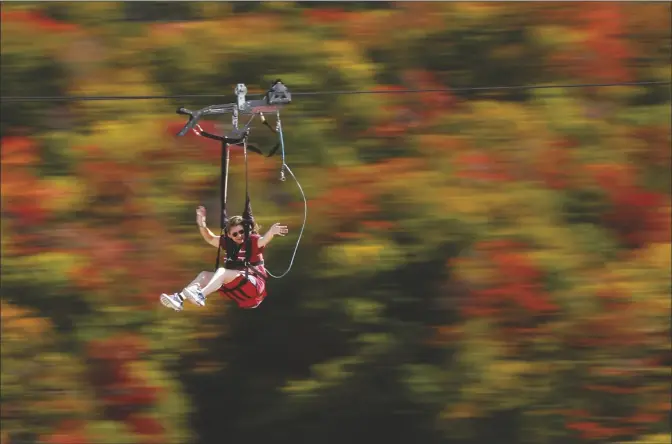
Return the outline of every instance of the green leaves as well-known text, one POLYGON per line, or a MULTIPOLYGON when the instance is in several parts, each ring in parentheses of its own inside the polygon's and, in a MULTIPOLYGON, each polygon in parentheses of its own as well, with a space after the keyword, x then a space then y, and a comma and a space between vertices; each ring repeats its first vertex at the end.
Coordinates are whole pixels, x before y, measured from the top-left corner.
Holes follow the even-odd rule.
MULTIPOLYGON (((211 269, 214 250, 203 244, 193 224, 193 208, 207 205, 211 229, 218 225, 218 145, 193 136, 174 138, 184 121, 173 113, 178 105, 196 108, 214 103, 211 99, 148 101, 90 101, 66 104, 3 104, 3 379, 3 420, 12 432, 37 431, 47 443, 62 439, 133 443, 297 441, 344 442, 360 431, 378 441, 487 443, 509 439, 529 444, 620 442, 624 436, 659 438, 669 340, 670 281, 669 94, 668 87, 554 88, 520 91, 392 93, 401 89, 443 89, 447 87, 587 83, 632 77, 650 80, 669 72, 669 25, 658 5, 579 6, 446 3, 360 6, 356 12, 281 2, 252 8, 210 4, 170 7, 163 21, 153 6, 104 5, 3 7, 2 85, 6 95, 129 95, 224 94, 229 102, 235 83, 246 82, 251 95, 262 93, 278 76, 295 92, 349 90, 381 91, 386 94, 299 95, 283 114, 287 159, 309 198, 308 224, 292 274, 268 284, 269 298, 256 310, 240 310, 213 294, 205 310, 188 304, 180 314, 162 309, 158 295, 181 290, 201 269, 211 269)), ((250 159, 254 213, 266 227, 279 220, 297 232, 303 211, 294 185, 277 183, 278 157, 250 159)), ((241 208, 244 186, 240 151, 234 152, 229 192, 230 208, 241 208)), ((296 238, 291 234, 268 252, 266 262, 284 265, 296 238)), ((267 130, 254 126, 253 137, 262 147, 275 141, 267 130)), ((202 122, 218 132, 229 127, 228 116, 202 122)))

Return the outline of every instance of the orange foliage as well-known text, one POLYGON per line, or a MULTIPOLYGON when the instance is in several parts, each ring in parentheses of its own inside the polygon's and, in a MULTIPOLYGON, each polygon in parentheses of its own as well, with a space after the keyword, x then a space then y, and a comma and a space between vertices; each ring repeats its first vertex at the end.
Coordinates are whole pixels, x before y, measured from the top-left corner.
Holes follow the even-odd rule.
POLYGON ((352 13, 335 8, 324 8, 322 9, 308 9, 303 11, 303 16, 309 23, 320 24, 329 24, 347 21, 353 14, 352 13))
POLYGON ((385 92, 389 92, 402 91, 407 89, 400 85, 396 85, 380 84, 372 87, 371 90, 374 91, 385 92))
POLYGON ((27 26, 27 29, 34 29, 36 28, 42 31, 57 33, 70 33, 78 31, 79 27, 77 25, 55 20, 44 16, 38 12, 33 10, 23 10, 5 11, 4 9, 0 11, 0 21, 4 23, 11 23, 16 22, 27 26))
POLYGON ((494 240, 483 241, 478 243, 475 247, 478 251, 482 251, 489 255, 493 255, 499 252, 506 252, 517 249, 522 249, 527 246, 521 242, 516 241, 508 239, 492 239, 494 240))
POLYGON ((607 427, 599 423, 591 421, 578 421, 576 422, 567 422, 566 426, 568 430, 572 430, 578 432, 580 437, 583 439, 591 441, 598 441, 603 442, 620 436, 629 435, 633 432, 627 429, 611 427, 607 427))
POLYGON ((83 291, 91 291, 105 287, 107 282, 103 274, 103 270, 95 265, 89 262, 80 266, 76 266, 69 270, 68 274, 74 285, 76 287, 83 291))
POLYGON ((492 263, 500 270, 502 278, 505 282, 534 282, 539 280, 541 276, 541 271, 528 260, 523 254, 513 251, 507 252, 498 252, 491 256, 492 263))
POLYGON ((663 242, 669 239, 669 215, 665 210, 669 205, 669 197, 662 194, 645 191, 636 184, 634 167, 619 165, 589 165, 586 169, 600 187, 608 194, 611 205, 611 210, 604 217, 605 224, 617 233, 622 242, 632 248, 639 248, 649 242, 663 242))
POLYGON ((463 335, 461 331, 457 328, 452 326, 445 326, 441 325, 433 328, 432 336, 425 343, 430 346, 441 346, 447 343, 455 343, 460 340, 463 335))
POLYGON ((634 347, 646 345, 649 342, 646 334, 636 329, 631 328, 633 315, 632 311, 622 311, 624 312, 606 313, 597 317, 584 319, 578 322, 571 334, 566 340, 570 346, 589 347, 617 348, 628 346, 634 347))
POLYGON ((645 142, 646 146, 646 150, 638 155, 647 164, 651 166, 659 166, 664 167, 669 170, 672 163, 672 149, 670 149, 672 140, 669 126, 656 126, 650 127, 636 128, 632 130, 632 136, 636 139, 645 142))
POLYGON ((368 221, 362 221, 360 225, 363 228, 368 229, 374 231, 388 231, 398 226, 399 225, 391 221, 377 220, 370 220, 368 221))
POLYGON ((26 337, 33 336, 38 337, 50 333, 51 325, 47 319, 31 315, 30 311, 8 303, 0 299, 0 324, 5 331, 21 331, 26 337))
POLYGON ((395 138, 403 136, 407 131, 408 128, 406 124, 398 121, 392 121, 379 124, 372 128, 368 133, 371 137, 384 138, 395 138))
POLYGON ((16 223, 16 227, 28 228, 43 225, 52 212, 48 209, 50 200, 58 198, 57 192, 46 186, 38 179, 33 175, 21 169, 13 169, 9 171, 3 169, 2 176, 2 184, 3 212, 15 218, 16 223))
POLYGON ((358 187, 354 186, 350 187, 343 186, 331 189, 327 195, 313 202, 312 205, 316 210, 321 212, 330 218, 340 218, 345 217, 354 221, 363 216, 368 215, 376 211, 377 207, 373 202, 372 196, 358 187))
POLYGON ((348 168, 335 168, 331 170, 330 179, 326 184, 328 192, 309 203, 313 209, 331 220, 359 224, 365 220, 369 220, 369 226, 377 226, 379 230, 383 225, 390 226, 388 222, 384 222, 375 218, 380 209, 377 203, 379 195, 385 188, 388 182, 380 178, 388 175, 394 179, 389 183, 397 183, 401 179, 410 181, 409 177, 421 170, 424 160, 405 158, 393 158, 371 165, 348 168))
POLYGON ((154 39, 159 39, 173 37, 178 37, 182 36, 188 27, 183 23, 151 23, 147 25, 147 30, 149 35, 154 39))
POLYGON ((654 413, 642 412, 636 414, 629 418, 625 418, 626 421, 635 424, 654 424, 658 423, 662 421, 664 416, 662 413, 654 413))
MULTIPOLYGON (((99 397, 106 408, 108 417, 112 419, 126 421, 130 424, 134 424, 133 416, 145 408, 153 406, 159 402, 162 389, 149 385, 136 374, 132 373, 130 366, 131 362, 139 359, 142 352, 147 348, 146 342, 141 336, 130 334, 125 334, 107 338, 103 340, 92 340, 87 346, 87 354, 92 361, 90 367, 90 379, 99 397)), ((150 430, 157 430, 150 427, 143 432, 136 432, 146 434, 155 434, 150 430)))
MULTIPOLYGON (((429 119, 437 115, 444 115, 456 105, 457 99, 447 91, 435 91, 416 95, 412 101, 415 110, 423 115, 423 118, 429 119)), ((438 90, 447 88, 437 79, 435 74, 428 71, 410 70, 404 73, 404 80, 408 85, 413 85, 413 89, 434 90, 438 90)))
POLYGON ((159 389, 151 387, 146 387, 136 384, 115 383, 107 386, 102 392, 102 399, 108 408, 128 408, 130 407, 137 408, 144 406, 150 406, 157 403, 159 389))
POLYGON ((163 444, 165 429, 161 423, 156 419, 148 415, 138 414, 132 414, 125 421, 134 433, 141 435, 143 444, 163 444))
POLYGON ((10 167, 28 166, 33 165, 38 162, 39 158, 37 152, 37 146, 33 140, 28 137, 18 136, 1 138, 0 142, 1 150, 0 154, 2 162, 3 169, 10 167))
POLYGON ((145 339, 140 336, 131 334, 124 334, 115 336, 102 340, 94 340, 90 341, 87 347, 88 355, 91 359, 117 361, 128 361, 138 359, 139 355, 147 350, 147 344, 145 339))
POLYGON ((457 153, 463 152, 469 149, 468 145, 464 140, 454 136, 429 134, 420 136, 419 140, 420 148, 425 155, 435 157, 438 155, 447 156, 451 156, 457 153))
MULTIPOLYGON (((486 262, 483 266, 495 270, 496 282, 490 287, 472 290, 471 295, 464 304, 462 308, 464 316, 482 317, 505 317, 510 312, 515 317, 516 307, 522 308, 528 313, 532 315, 555 312, 559 309, 551 300, 551 296, 544 290, 542 282, 543 274, 542 270, 530 261, 524 254, 525 247, 516 242, 505 240, 494 240, 480 243, 475 247, 477 251, 484 253, 483 258, 486 262)), ((518 334, 521 332, 511 330, 511 332, 518 334)))
POLYGON ((508 181, 512 180, 512 176, 504 170, 501 163, 498 162, 493 155, 481 153, 473 153, 471 154, 461 154, 456 157, 455 164, 458 169, 456 176, 460 178, 473 180, 499 182, 508 181))
POLYGON ((46 444, 89 444, 92 442, 89 437, 85 434, 85 424, 83 421, 71 420, 62 421, 53 432, 47 436, 41 438, 39 442, 46 444))
POLYGON ((555 147, 546 150, 539 155, 535 167, 542 181, 551 189, 565 189, 571 184, 574 177, 575 166, 572 161, 569 152, 566 148, 567 143, 557 142, 555 147))
POLYGON ((635 171, 633 167, 619 164, 590 164, 585 167, 586 171, 590 174, 596 183, 607 192, 616 193, 627 188, 633 187, 635 182, 635 171))
POLYGON ((564 23, 570 27, 570 32, 575 31, 581 33, 586 36, 579 49, 568 49, 554 55, 560 69, 566 69, 576 75, 584 77, 596 82, 623 82, 632 81, 632 75, 627 68, 628 62, 631 52, 624 35, 625 27, 625 18, 623 5, 618 3, 600 2, 602 3, 574 3, 566 5, 554 5, 554 24, 564 23))
POLYGON ((624 243, 632 248, 639 248, 650 242, 663 241, 669 237, 669 226, 664 225, 667 219, 664 214, 659 211, 666 197, 660 194, 643 191, 636 189, 629 189, 613 197, 613 209, 606 216, 606 220, 610 228, 614 229, 624 243))
POLYGON ((142 179, 146 174, 146 167, 141 164, 128 162, 118 162, 107 159, 103 157, 91 157, 86 160, 81 162, 78 166, 78 175, 86 181, 88 186, 92 191, 106 195, 127 196, 133 195, 143 183, 142 179))

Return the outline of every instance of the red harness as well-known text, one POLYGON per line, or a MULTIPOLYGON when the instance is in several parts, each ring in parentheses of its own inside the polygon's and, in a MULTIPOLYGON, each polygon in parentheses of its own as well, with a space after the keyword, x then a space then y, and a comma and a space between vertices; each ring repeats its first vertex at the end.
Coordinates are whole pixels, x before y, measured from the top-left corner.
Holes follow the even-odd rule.
POLYGON ((258 243, 260 236, 257 234, 251 234, 250 239, 251 251, 250 260, 246 267, 245 261, 246 253, 244 245, 238 252, 236 259, 227 259, 225 267, 229 269, 241 271, 240 275, 232 281, 221 286, 219 290, 223 295, 233 300, 242 308, 256 308, 263 300, 267 296, 266 289, 266 281, 267 273, 264 267, 263 253, 263 248, 259 248, 258 243))

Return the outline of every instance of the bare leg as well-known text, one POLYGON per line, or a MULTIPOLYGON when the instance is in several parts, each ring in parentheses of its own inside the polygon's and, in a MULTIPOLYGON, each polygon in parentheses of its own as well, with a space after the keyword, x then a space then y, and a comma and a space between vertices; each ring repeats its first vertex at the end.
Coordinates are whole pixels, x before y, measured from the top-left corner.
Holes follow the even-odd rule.
POLYGON ((208 283, 214 274, 213 272, 203 271, 193 280, 189 283, 185 289, 177 293, 171 294, 162 294, 160 298, 161 303, 165 306, 174 309, 178 311, 182 310, 182 305, 185 300, 188 299, 195 304, 201 306, 205 305, 205 301, 198 297, 198 289, 208 283))
POLYGON ((202 288, 207 285, 207 284, 212 278, 214 274, 214 272, 206 271, 202 271, 196 278, 187 285, 187 287, 189 287, 195 284, 197 284, 202 288))
POLYGON ((218 290, 222 285, 231 282, 242 273, 238 270, 228 270, 224 268, 219 268, 212 276, 207 284, 204 287, 201 283, 201 289, 202 293, 206 296, 218 290))
POLYGON ((224 284, 232 281, 241 273, 236 270, 228 270, 224 268, 219 268, 215 273, 203 271, 186 287, 179 293, 175 295, 181 301, 176 301, 169 296, 162 295, 162 302, 165 305, 172 305, 175 309, 183 301, 188 299, 195 304, 200 306, 204 306, 206 297, 210 294, 216 291, 224 284))

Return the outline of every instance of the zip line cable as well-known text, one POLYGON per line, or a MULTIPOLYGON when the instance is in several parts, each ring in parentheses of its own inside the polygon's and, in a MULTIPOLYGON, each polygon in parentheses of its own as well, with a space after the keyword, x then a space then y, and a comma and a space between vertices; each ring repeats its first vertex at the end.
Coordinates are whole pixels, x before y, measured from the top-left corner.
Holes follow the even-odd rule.
MULTIPOLYGON (((417 93, 456 92, 479 91, 533 90, 542 89, 581 88, 597 88, 606 87, 629 86, 672 85, 671 81, 644 81, 638 82, 599 83, 585 84, 542 85, 497 86, 477 87, 467 87, 424 89, 378 90, 357 90, 292 92, 292 96, 354 95, 361 94, 394 94, 417 93)), ((0 102, 65 102, 98 101, 147 100, 188 99, 209 98, 221 98, 230 97, 230 95, 212 94, 181 94, 183 95, 109 96, 52 96, 0 97, 0 102)), ((251 94, 247 97, 263 97, 263 94, 251 94)))

